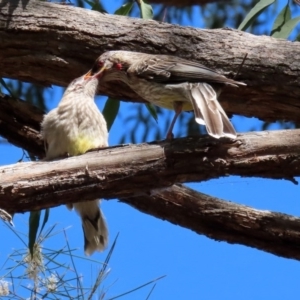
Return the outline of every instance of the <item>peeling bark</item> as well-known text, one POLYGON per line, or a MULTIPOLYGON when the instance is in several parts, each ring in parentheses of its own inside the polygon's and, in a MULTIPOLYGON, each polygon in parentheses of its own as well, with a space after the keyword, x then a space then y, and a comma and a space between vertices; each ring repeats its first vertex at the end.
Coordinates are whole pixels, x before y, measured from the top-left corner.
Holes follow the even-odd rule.
POLYGON ((12 98, 8 96, 0 94, 0 135, 7 139, 10 143, 22 148, 26 149, 29 153, 38 157, 44 157, 44 152, 43 141, 41 135, 39 134, 40 130, 40 124, 42 120, 43 116, 43 112, 36 107, 24 101, 17 99, 12 98))
POLYGON ((224 241, 234 244, 241 244, 252 247, 280 256, 300 260, 300 219, 289 215, 263 210, 259 210, 218 199, 192 190, 181 185, 175 185, 165 190, 156 192, 152 195, 145 195, 120 200, 145 213, 155 216, 163 220, 167 220, 172 223, 193 230, 199 234, 203 234, 212 239, 219 241, 224 241))
MULTIPOLYGON (((164 172, 157 172, 158 165, 164 166, 165 157, 174 151, 170 158, 170 173, 165 172, 168 176, 186 163, 175 163, 182 155, 189 161, 188 165, 194 166, 193 155, 199 155, 199 159, 195 161, 200 168, 192 176, 198 175, 201 181, 208 175, 215 176, 223 171, 225 176, 235 169, 238 174, 242 174, 241 169, 245 170, 244 176, 250 176, 252 167, 259 177, 265 172, 272 176, 284 172, 283 177, 291 178, 299 173, 299 142, 300 129, 276 132, 252 133, 239 138, 238 142, 228 144, 226 141, 217 141, 209 138, 195 139, 191 138, 175 140, 170 144, 162 142, 157 144, 121 147, 89 153, 81 156, 53 162, 23 163, 1 168, 1 190, 0 207, 10 211, 23 211, 43 208, 69 202, 82 201, 91 194, 95 197, 102 196, 106 193, 105 188, 109 168, 105 169, 100 164, 107 159, 100 159, 99 174, 91 168, 89 156, 95 157, 105 153, 110 156, 110 151, 122 151, 131 147, 139 148, 150 147, 145 153, 151 155, 143 159, 147 163, 137 160, 129 164, 123 179, 127 185, 119 192, 120 200, 144 212, 217 240, 246 245, 280 256, 299 260, 299 218, 277 213, 262 211, 220 200, 194 191, 182 186, 174 185, 167 188, 158 189, 162 186, 170 186, 172 182, 159 177, 164 172), (44 180, 36 181, 32 166, 49 170, 44 180), (66 170, 65 181, 61 181, 62 177, 56 166, 60 164, 65 165, 66 161, 71 170, 66 170), (191 147, 193 141, 201 145, 199 153, 196 148, 191 147), (26 197, 23 188, 31 190, 32 194, 26 197), (147 166, 151 178, 146 181, 147 166), (44 187, 48 192, 44 194, 38 189, 44 187), (134 171, 133 164, 139 168, 140 173, 134 171), (81 161, 78 173, 74 168, 81 161), (193 150, 183 154, 186 147, 193 150), (165 150, 171 150, 163 152, 162 145, 166 145, 165 150), (136 175, 134 184, 130 180, 136 175), (231 163, 234 156, 237 163, 231 163), (152 151, 154 146, 157 154, 152 151), (130 192, 134 195, 127 197, 130 192), (211 155, 209 160, 206 155, 211 155), (81 159, 87 159, 84 163, 81 159), (145 183, 151 184, 145 187, 145 183)), ((0 102, 0 120, 6 117, 5 122, 0 122, 0 130, 9 125, 13 142, 38 156, 43 155, 42 141, 38 133, 40 121, 42 116, 41 112, 24 102, 17 100, 10 109, 11 102, 4 98, 0 102)), ((110 177, 112 186, 117 183, 114 190, 118 191, 123 184, 117 184, 121 182, 110 177)), ((114 161, 120 169, 125 168, 125 155, 121 154, 122 163, 114 161)), ((114 174, 119 177, 118 171, 114 174)))
MULTIPOLYGON (((249 55, 237 79, 245 82, 249 85, 244 88, 225 88, 220 98, 224 109, 230 114, 236 114, 250 117, 254 116, 267 121, 285 120, 299 122, 300 118, 299 110, 300 84, 300 51, 299 42, 292 42, 265 36, 257 36, 231 29, 203 30, 147 20, 104 14, 79 8, 32 0, 27 2, 15 0, 2 1, 0 13, 0 76, 19 79, 48 86, 55 84, 65 86, 74 78, 86 72, 98 56, 105 51, 119 49, 151 53, 172 54, 200 62, 226 75, 235 75, 245 55, 249 55)), ((142 101, 137 95, 122 84, 101 85, 99 92, 116 98, 142 101)))
POLYGON ((283 131, 253 132, 238 136, 236 141, 224 139, 218 140, 208 137, 193 137, 175 139, 171 142, 165 141, 147 144, 118 146, 87 153, 83 155, 49 162, 25 162, 0 168, 0 207, 10 212, 17 212, 30 211, 63 204, 98 198, 121 198, 140 195, 155 189, 168 187, 178 182, 187 182, 202 181, 229 175, 235 175, 279 179, 286 179, 296 183, 293 176, 300 176, 300 130, 281 130, 283 131))
MULTIPOLYGON (((222 140, 218 141, 208 137, 177 139, 173 141, 110 148, 76 157, 51 162, 21 163, 0 168, 0 207, 9 211, 21 212, 54 206, 66 203, 86 200, 91 197, 116 197, 142 211, 195 231, 214 239, 251 246, 283 257, 299 259, 299 218, 271 212, 256 210, 210 197, 173 183, 177 182, 200 181, 227 175, 254 176, 290 180, 295 183, 293 177, 299 175, 299 157, 300 130, 252 133, 239 136, 237 141, 222 140)), ((0 76, 19 79, 44 85, 56 84, 66 86, 73 78, 86 72, 96 57, 105 51, 113 49, 131 50, 152 53, 173 54, 200 62, 227 75, 236 71, 246 52, 249 56, 238 78, 248 83, 248 88, 232 89, 228 88, 222 93, 221 101, 227 112, 248 116, 255 116, 268 121, 280 120, 299 121, 300 71, 300 52, 298 44, 263 36, 255 36, 233 30, 200 30, 163 23, 101 14, 77 8, 34 1, 0 0, 0 76)), ((43 113, 23 102, 1 95, 0 100, 0 133, 12 143, 39 157, 43 156, 43 143, 38 131, 43 113)), ((137 95, 124 86, 100 86, 100 92, 114 97, 140 101, 137 95)))

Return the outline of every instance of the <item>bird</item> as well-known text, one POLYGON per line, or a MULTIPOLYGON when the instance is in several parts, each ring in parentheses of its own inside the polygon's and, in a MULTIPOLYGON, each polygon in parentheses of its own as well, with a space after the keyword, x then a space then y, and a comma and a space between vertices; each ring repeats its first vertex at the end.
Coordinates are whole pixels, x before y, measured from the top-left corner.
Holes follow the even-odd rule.
POLYGON ((172 139, 173 135, 172 131, 175 123, 179 115, 182 111, 194 111, 196 122, 206 126, 207 133, 217 139, 224 137, 235 139, 237 135, 234 128, 217 99, 223 86, 228 85, 232 86, 247 85, 245 84, 228 78, 196 62, 181 58, 176 56, 149 54, 137 52, 118 50, 120 51, 109 51, 104 53, 97 59, 92 68, 86 75, 86 78, 91 77, 97 77, 99 81, 120 81, 126 84, 132 90, 143 99, 160 107, 170 109, 174 109, 175 113, 166 137, 172 139))
MULTIPOLYGON (((58 107, 52 110, 44 116, 41 126, 41 133, 45 142, 46 160, 51 160, 63 157, 80 155, 94 148, 108 147, 108 134, 106 122, 103 116, 95 104, 94 99, 97 89, 99 83, 97 79, 92 77, 86 79, 84 75, 71 82, 65 91, 58 107)), ((106 248, 108 241, 108 230, 104 216, 99 206, 101 200, 92 200, 94 201, 77 202, 66 206, 70 209, 74 208, 81 218, 84 236, 84 246, 85 254, 89 256, 96 251, 102 251, 106 248)))

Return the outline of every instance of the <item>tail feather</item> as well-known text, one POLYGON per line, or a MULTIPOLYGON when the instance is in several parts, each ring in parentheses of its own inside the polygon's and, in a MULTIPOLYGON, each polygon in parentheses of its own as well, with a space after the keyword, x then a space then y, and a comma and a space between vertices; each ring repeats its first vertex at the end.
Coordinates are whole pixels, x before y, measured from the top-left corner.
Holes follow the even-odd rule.
POLYGON ((78 214, 81 216, 82 221, 82 225, 84 236, 84 247, 86 255, 90 255, 97 251, 101 252, 106 248, 108 241, 108 231, 106 223, 104 216, 99 207, 99 199, 94 201, 75 203, 73 205, 78 214))
POLYGON ((225 136, 231 138, 236 138, 236 132, 225 112, 217 100, 217 96, 216 92, 211 85, 204 83, 197 84, 193 84, 190 90, 190 99, 192 103, 194 110, 196 122, 203 125, 206 125, 207 133, 216 138, 220 138, 225 136))

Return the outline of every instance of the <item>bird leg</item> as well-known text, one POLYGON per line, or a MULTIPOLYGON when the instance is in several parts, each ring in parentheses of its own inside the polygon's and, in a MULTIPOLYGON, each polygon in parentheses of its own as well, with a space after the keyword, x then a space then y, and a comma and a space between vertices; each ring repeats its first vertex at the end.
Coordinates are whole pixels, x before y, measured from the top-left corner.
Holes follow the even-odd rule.
POLYGON ((179 101, 175 101, 173 105, 174 107, 175 114, 168 130, 166 139, 171 140, 172 140, 174 136, 172 132, 173 130, 173 128, 179 115, 182 111, 183 103, 179 101))

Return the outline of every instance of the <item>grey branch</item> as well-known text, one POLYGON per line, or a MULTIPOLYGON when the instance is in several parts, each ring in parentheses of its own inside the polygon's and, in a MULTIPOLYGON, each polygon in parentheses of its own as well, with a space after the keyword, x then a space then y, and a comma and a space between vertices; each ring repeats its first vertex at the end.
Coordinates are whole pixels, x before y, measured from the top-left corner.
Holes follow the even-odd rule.
POLYGON ((245 206, 236 204, 215 198, 192 190, 181 185, 174 185, 174 186, 151 196, 144 195, 120 200, 127 203, 145 213, 153 215, 161 219, 166 220, 172 223, 192 230, 199 234, 203 234, 217 241, 224 241, 234 244, 241 244, 252 247, 284 257, 300 260, 300 219, 289 215, 262 210, 258 210, 245 206))
POLYGON ((12 98, 6 95, 0 95, 0 136, 4 137, 8 142, 26 150, 31 154, 40 157, 44 157, 44 150, 43 141, 40 134, 40 126, 43 116, 43 112, 36 107, 24 101, 12 98))
POLYGON ((229 174, 240 174, 244 176, 258 176, 274 178, 288 178, 294 175, 299 175, 299 143, 300 129, 248 134, 240 136, 237 142, 233 143, 218 141, 208 138, 188 138, 175 140, 171 143, 166 142, 138 145, 120 146, 91 152, 84 155, 51 162, 31 162, 2 167, 0 171, 0 206, 8 211, 20 212, 38 209, 99 197, 113 198, 118 197, 124 202, 140 210, 214 239, 251 246, 286 258, 300 259, 299 251, 300 243, 299 233, 300 229, 300 219, 283 214, 258 210, 224 201, 196 192, 185 187, 171 184, 178 181, 203 180, 229 174))
MULTIPOLYGON (((168 143, 164 149, 161 144, 129 146, 102 150, 99 154, 95 152, 77 157, 54 162, 22 163, 2 168, 0 185, 1 193, 0 206, 12 212, 38 209, 84 199, 88 192, 98 196, 104 195, 103 189, 105 181, 111 180, 112 190, 118 191, 122 185, 120 183, 121 178, 112 178, 106 168, 101 167, 102 155, 110 156, 118 150, 121 154, 120 162, 115 161, 119 170, 126 168, 125 150, 145 150, 145 165, 142 158, 129 164, 127 155, 127 170, 123 175, 126 183, 119 195, 121 200, 140 210, 214 239, 251 246, 284 257, 299 259, 299 219, 286 215, 257 210, 216 199, 191 190, 182 186, 174 186, 158 189, 158 187, 171 185, 177 176, 172 178, 171 174, 185 163, 179 163, 178 157, 184 157, 193 163, 193 155, 197 155, 196 145, 187 139, 173 141, 174 145, 168 143), (57 165, 63 166, 67 161, 69 167, 64 174, 56 170, 57 165), (90 156, 100 160, 95 165, 99 173, 94 170, 89 158, 90 156), (44 179, 36 180, 36 175, 43 170, 48 171, 44 179), (134 196, 125 198, 127 187, 134 196), (184 154, 185 140, 191 149, 184 154), (174 157, 165 163, 173 148, 174 157), (156 173, 158 165, 162 166, 161 172, 156 173), (25 168, 34 165, 35 169, 25 168), (170 172, 163 172, 164 168, 170 172), (169 176, 159 177, 164 174, 169 176), (78 167, 80 160, 82 165, 78 167)), ((194 157, 198 166, 201 165, 210 167, 202 174, 202 166, 195 172, 201 181, 209 178, 210 170, 214 170, 213 176, 228 174, 235 168, 235 173, 250 176, 252 167, 257 176, 273 177, 277 174, 287 178, 297 175, 299 171, 299 130, 289 131, 254 133, 243 136, 238 143, 228 144, 205 138, 200 140, 201 147, 198 158, 194 157), (201 163, 201 155, 210 155, 205 158, 201 163), (234 164, 230 163, 233 157, 237 158, 234 164)), ((27 103, 3 97, 0 101, 0 133, 14 143, 39 157, 43 156, 43 144, 38 132, 42 113, 27 103)))
MULTIPOLYGON (((33 0, 29 1, 10 0, 1 2, 0 23, 0 76, 32 82, 48 86, 55 84, 65 86, 74 78, 86 72, 97 57, 105 51, 114 49, 130 50, 151 53, 171 54, 197 61, 226 75, 233 76, 239 68, 244 56, 248 54, 246 61, 237 79, 248 84, 245 88, 236 89, 228 87, 223 91, 220 100, 227 113, 248 116, 254 116, 267 121, 285 120, 298 122, 300 118, 299 110, 300 84, 300 62, 297 58, 300 54, 299 42, 291 42, 264 36, 256 36, 235 30, 226 29, 210 30, 203 30, 147 20, 103 14, 78 8, 33 0)), ((99 92, 116 98, 142 101, 139 97, 123 85, 102 85, 99 92)))
MULTIPOLYGON (((183 187, 171 186, 176 181, 205 180, 230 174, 291 179, 299 174, 299 130, 247 134, 240 136, 237 142, 217 141, 206 138, 176 140, 170 144, 165 142, 142 145, 112 148, 54 162, 23 163, 1 168, 1 182, 0 207, 9 211, 23 211, 43 208, 86 199, 89 195, 115 197, 145 212, 218 240, 247 245, 289 258, 299 259, 299 218, 250 209, 243 206, 222 202, 183 187), (126 162, 124 150, 143 153, 144 164, 139 160, 126 162), (110 163, 117 163, 118 168, 111 170, 102 158, 112 156, 110 163), (194 169, 186 170, 186 159, 194 169), (127 185, 120 191, 121 180, 127 185)), ((248 58, 238 79, 249 83, 246 89, 225 90, 221 102, 227 112, 250 116, 256 116, 269 121, 280 119, 299 121, 298 109, 300 64, 296 57, 300 55, 298 44, 262 36, 256 36, 232 30, 201 30, 150 21, 105 15, 76 8, 35 1, 10 0, 0 2, 0 76, 28 81, 45 85, 56 84, 65 86, 74 78, 85 72, 91 65, 94 59, 106 50, 117 49, 132 50, 151 53, 173 54, 200 62, 225 74, 234 73, 247 52, 248 58)), ((33 108, 4 96, 0 101, 0 133, 11 142, 39 157, 43 155, 42 141, 38 133, 42 114, 33 108)), ((138 101, 138 97, 124 87, 109 89, 102 85, 100 92, 111 96, 138 101)))
POLYGON ((50 162, 25 162, 0 168, 0 207, 9 212, 20 212, 50 207, 62 204, 97 198, 121 198, 142 195, 156 189, 169 187, 175 183, 202 181, 229 175, 235 175, 279 179, 287 179, 295 182, 293 176, 300 176, 300 130, 280 130, 282 131, 255 132, 239 135, 236 141, 226 140, 218 140, 208 137, 191 137, 153 143, 136 145, 124 145, 90 152, 83 155, 50 162))

